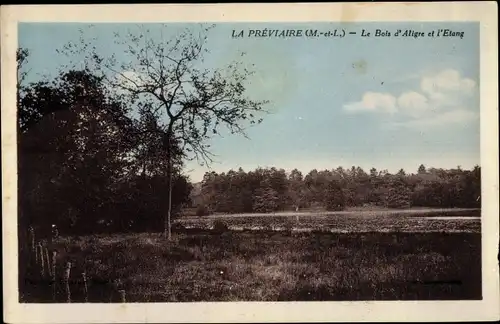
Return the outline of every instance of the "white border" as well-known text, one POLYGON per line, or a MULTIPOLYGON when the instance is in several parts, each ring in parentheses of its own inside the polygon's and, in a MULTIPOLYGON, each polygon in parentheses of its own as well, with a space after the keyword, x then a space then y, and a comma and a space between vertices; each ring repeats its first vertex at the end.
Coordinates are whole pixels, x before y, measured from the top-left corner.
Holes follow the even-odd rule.
POLYGON ((496 320, 500 318, 498 251, 499 237, 498 176, 498 61, 497 9, 496 2, 391 3, 251 4, 129 5, 1 6, 1 59, 2 172, 4 303, 4 321, 10 323, 82 323, 155 322, 253 322, 386 321, 439 321, 496 320), (481 150, 483 217, 482 222, 482 251, 483 301, 424 302, 420 301, 388 302, 295 302, 265 303, 261 302, 141 304, 63 304, 53 305, 31 304, 19 304, 17 294, 17 245, 16 234, 17 197, 15 97, 16 72, 17 22, 224 22, 286 22, 333 21, 480 21, 481 66, 480 71, 481 117, 481 150))

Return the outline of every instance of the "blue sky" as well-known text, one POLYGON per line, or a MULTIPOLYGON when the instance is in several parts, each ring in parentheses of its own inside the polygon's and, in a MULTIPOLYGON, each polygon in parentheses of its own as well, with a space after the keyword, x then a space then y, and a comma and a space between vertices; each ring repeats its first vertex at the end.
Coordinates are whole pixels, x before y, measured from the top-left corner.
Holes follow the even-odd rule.
MULTIPOLYGON (((248 53, 241 60, 255 64, 256 72, 249 87, 249 93, 257 99, 271 100, 270 114, 265 116, 263 123, 246 130, 250 139, 225 133, 211 141, 212 151, 216 156, 211 168, 219 172, 240 168, 248 170, 258 167, 273 166, 289 170, 297 168, 303 171, 359 166, 367 169, 374 167, 395 172, 401 168, 414 173, 419 165, 449 168, 459 166, 470 168, 479 163, 479 27, 477 23, 330 23, 286 24, 266 23, 252 24, 232 23, 218 24, 209 34, 208 48, 212 51, 204 64, 212 68, 221 67, 232 59, 237 59, 240 51, 248 53), (341 39, 322 38, 231 38, 232 30, 264 29, 308 29, 331 30, 339 28, 357 32, 357 36, 347 36, 341 39), (361 29, 373 32, 376 28, 391 31, 410 29, 425 32, 426 38, 402 38, 360 37, 361 29), (464 37, 428 38, 427 32, 444 28, 464 32, 464 37)), ((35 80, 43 74, 53 75, 68 59, 56 54, 55 50, 79 37, 78 29, 85 24, 20 24, 19 29, 19 45, 32 51, 29 61, 30 80, 35 80)), ((101 54, 121 53, 122 49, 112 43, 113 32, 123 32, 136 25, 118 24, 96 24, 85 34, 86 38, 97 37, 96 46, 101 54)), ((208 169, 190 161, 185 169, 194 181, 199 181, 208 169)), ((166 28, 168 34, 190 26, 185 24, 169 24, 166 28)), ((157 36, 159 25, 151 24, 150 28, 157 36)))

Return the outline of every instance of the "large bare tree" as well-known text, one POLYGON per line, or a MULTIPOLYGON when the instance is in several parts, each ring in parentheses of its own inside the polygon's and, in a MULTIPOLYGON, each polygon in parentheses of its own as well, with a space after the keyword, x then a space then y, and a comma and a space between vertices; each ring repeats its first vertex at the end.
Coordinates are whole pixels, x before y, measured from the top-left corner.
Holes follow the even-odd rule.
POLYGON ((165 38, 173 25, 138 25, 124 34, 114 33, 116 48, 123 48, 125 52, 115 53, 107 57, 101 55, 91 43, 85 40, 84 30, 79 44, 67 44, 64 53, 74 55, 84 55, 85 69, 100 72, 106 79, 110 88, 117 92, 133 106, 141 110, 148 109, 153 114, 161 114, 163 122, 160 129, 167 154, 168 208, 166 212, 164 231, 166 239, 171 239, 172 155, 172 147, 181 147, 184 158, 197 159, 200 164, 208 164, 213 161, 208 139, 219 133, 221 127, 226 126, 232 134, 245 134, 246 126, 261 122, 258 112, 265 112, 264 108, 268 101, 251 99, 246 92, 252 72, 241 62, 228 62, 225 67, 209 68, 204 66, 205 57, 209 51, 209 33, 216 25, 207 26, 199 25, 195 28, 178 31, 165 38))

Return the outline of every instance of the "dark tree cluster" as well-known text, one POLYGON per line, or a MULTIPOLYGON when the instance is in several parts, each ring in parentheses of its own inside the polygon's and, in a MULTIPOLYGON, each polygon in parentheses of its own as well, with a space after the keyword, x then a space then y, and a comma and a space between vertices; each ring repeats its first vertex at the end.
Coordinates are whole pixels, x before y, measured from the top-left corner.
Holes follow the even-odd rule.
POLYGON ((198 214, 207 214, 211 212, 230 213, 257 212, 269 212, 283 210, 295 210, 299 208, 319 208, 329 210, 342 210, 347 207, 362 206, 377 206, 389 208, 429 207, 442 208, 480 208, 481 182, 480 166, 477 166, 471 170, 464 170, 460 168, 446 170, 433 168, 427 169, 422 164, 415 174, 407 174, 403 169, 395 174, 373 168, 367 174, 362 168, 354 166, 350 169, 339 168, 321 171, 313 170, 304 176, 298 169, 287 173, 284 169, 269 168, 265 169, 261 168, 248 172, 241 169, 218 174, 214 172, 206 173, 198 191, 194 190, 193 201, 199 210, 198 214))
MULTIPOLYGON (((158 119, 150 110, 144 109, 134 118, 130 117, 131 111, 127 106, 105 88, 102 79, 85 71, 70 70, 49 81, 41 81, 19 87, 18 116, 19 226, 33 226, 45 230, 55 223, 63 233, 84 233, 104 231, 162 231, 164 215, 168 201, 166 181, 167 161, 167 152, 162 139, 164 133, 158 126, 158 119)), ((173 147, 174 177, 172 203, 175 213, 188 202, 191 185, 188 179, 180 173, 182 165, 181 153, 177 147, 173 147)), ((25 60, 27 56, 21 56, 20 60, 25 60)))

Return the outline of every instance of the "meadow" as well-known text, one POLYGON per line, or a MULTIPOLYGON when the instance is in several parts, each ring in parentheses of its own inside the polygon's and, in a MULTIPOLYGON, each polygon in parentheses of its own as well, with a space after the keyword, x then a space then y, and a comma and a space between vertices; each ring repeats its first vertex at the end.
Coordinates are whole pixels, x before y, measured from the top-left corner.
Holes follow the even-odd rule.
MULTIPOLYGON (((251 301, 426 300, 481 299, 481 238, 478 220, 470 221, 464 211, 456 213, 466 217, 460 226, 460 216, 449 220, 422 220, 413 224, 419 231, 384 230, 391 221, 395 224, 391 229, 402 229, 410 226, 407 218, 378 212, 377 216, 362 215, 308 216, 301 215, 302 224, 328 224, 350 229, 349 233, 322 230, 302 231, 292 228, 278 230, 267 227, 257 230, 234 231, 224 221, 253 219, 253 224, 261 220, 260 216, 205 218, 205 225, 216 219, 216 226, 211 228, 175 226, 174 241, 166 242, 160 233, 97 235, 74 237, 61 237, 50 246, 57 252, 58 264, 72 263, 72 268, 70 281, 72 302, 120 302, 116 291, 125 290, 127 302, 251 301), (88 279, 84 298, 80 274, 84 271, 88 279), (426 222, 427 233, 417 224, 426 222), (382 231, 372 231, 377 223, 382 231), (436 225, 433 231, 428 224, 436 225)), ((64 302, 64 294, 34 272, 27 271, 20 278, 20 302, 64 302)), ((268 216, 271 223, 296 219, 288 216, 268 216)))
POLYGON ((283 212, 271 214, 239 214, 235 215, 225 214, 197 217, 183 217, 176 222, 176 227, 183 229, 196 228, 211 229, 216 223, 223 222, 232 230, 281 230, 304 231, 335 232, 345 233, 360 232, 407 232, 411 233, 446 232, 468 232, 472 233, 480 231, 480 209, 448 209, 378 210, 369 210, 358 208, 353 210, 337 212, 312 211, 296 212, 283 212))

